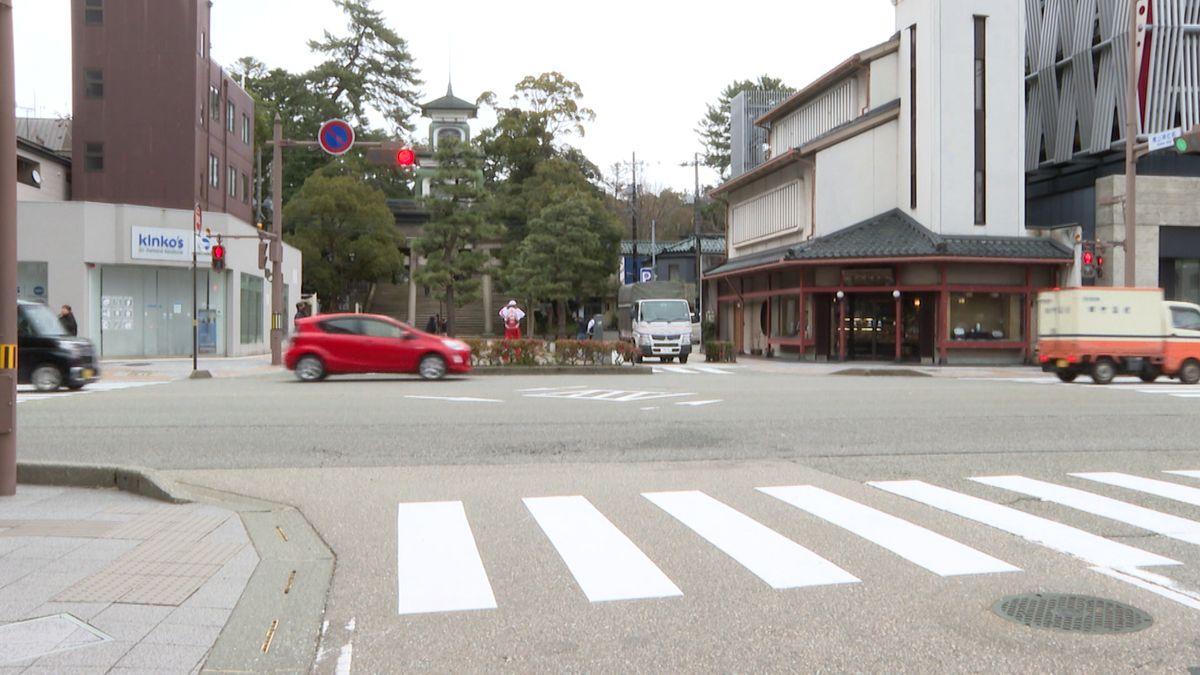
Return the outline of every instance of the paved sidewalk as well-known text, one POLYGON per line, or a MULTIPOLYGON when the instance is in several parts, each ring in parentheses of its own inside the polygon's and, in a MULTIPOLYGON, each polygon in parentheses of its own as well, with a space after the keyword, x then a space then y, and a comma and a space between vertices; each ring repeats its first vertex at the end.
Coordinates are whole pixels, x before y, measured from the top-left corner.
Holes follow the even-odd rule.
MULTIPOLYGON (((191 357, 181 358, 161 358, 153 359, 132 357, 120 359, 105 359, 100 362, 101 382, 110 381, 118 382, 139 381, 170 381, 188 378, 192 372, 192 361, 191 357)), ((283 366, 272 366, 270 353, 243 357, 220 357, 198 358, 197 368, 208 372, 214 377, 232 377, 281 371, 283 366)))
POLYGON ((113 489, 94 489, 20 484, 16 496, 0 498, 0 675, 54 673, 198 673, 260 561, 238 515, 231 511, 204 504, 169 504, 113 489))

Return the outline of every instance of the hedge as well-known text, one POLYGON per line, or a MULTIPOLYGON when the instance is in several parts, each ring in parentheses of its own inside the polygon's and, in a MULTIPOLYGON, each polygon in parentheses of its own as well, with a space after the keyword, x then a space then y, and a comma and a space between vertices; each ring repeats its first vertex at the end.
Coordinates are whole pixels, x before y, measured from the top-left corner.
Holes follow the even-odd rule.
POLYGON ((635 350, 632 344, 623 341, 575 340, 560 340, 548 342, 538 339, 503 340, 476 338, 462 338, 471 348, 471 366, 570 366, 619 365, 632 362, 635 350))
POLYGON ((726 341, 709 341, 705 343, 705 353, 707 362, 736 362, 736 353, 734 343, 726 341))

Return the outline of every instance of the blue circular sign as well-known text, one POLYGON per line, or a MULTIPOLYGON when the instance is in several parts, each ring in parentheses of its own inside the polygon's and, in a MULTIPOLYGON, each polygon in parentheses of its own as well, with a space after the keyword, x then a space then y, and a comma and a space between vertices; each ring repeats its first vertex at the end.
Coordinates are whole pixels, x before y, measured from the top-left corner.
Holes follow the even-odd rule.
POLYGON ((354 140, 354 133, 352 128, 345 120, 335 119, 324 122, 319 130, 318 141, 324 151, 332 155, 342 155, 352 147, 354 140))

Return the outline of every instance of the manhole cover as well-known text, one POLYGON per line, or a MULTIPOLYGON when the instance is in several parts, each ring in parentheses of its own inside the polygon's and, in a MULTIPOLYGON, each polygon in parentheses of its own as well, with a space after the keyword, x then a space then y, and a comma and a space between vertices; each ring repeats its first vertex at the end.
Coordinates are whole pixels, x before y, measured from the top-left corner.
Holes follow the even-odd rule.
POLYGON ((1054 629, 1063 631, 1102 634, 1135 632, 1149 627, 1153 622, 1152 616, 1143 611, 1119 602, 1090 596, 1049 593, 1031 593, 1002 598, 993 605, 992 611, 1002 617, 1029 627, 1054 629))

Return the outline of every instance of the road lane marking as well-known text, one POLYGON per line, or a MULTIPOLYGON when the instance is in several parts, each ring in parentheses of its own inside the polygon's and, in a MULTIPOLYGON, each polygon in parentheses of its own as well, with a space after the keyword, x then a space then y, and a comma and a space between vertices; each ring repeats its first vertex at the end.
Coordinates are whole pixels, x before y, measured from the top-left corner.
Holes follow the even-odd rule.
POLYGON ((521 389, 515 390, 519 393, 534 392, 557 391, 562 391, 574 389, 581 389, 586 388, 582 385, 574 385, 576 386, 560 387, 542 387, 521 389))
POLYGON ((401 503, 398 507, 397 525, 398 591, 398 614, 408 614, 497 608, 496 601, 461 501, 445 502, 401 503))
POLYGON ((915 480, 868 482, 872 486, 1010 533, 1042 546, 1080 558, 1094 565, 1115 568, 1182 564, 1177 561, 1109 540, 1084 531, 1008 507, 915 480))
POLYGON ((692 375, 699 374, 699 372, 685 366, 671 366, 660 366, 651 368, 653 373, 663 373, 686 374, 692 375))
MULTIPOLYGON (((1086 472, 1069 474, 1084 479, 1155 495, 1176 501, 1193 505, 1200 506, 1200 489, 1158 480, 1146 478, 1115 472, 1086 472)), ((1178 472, 1166 472, 1184 475, 1190 474, 1178 472)))
POLYGON ((1200 594, 1179 588, 1177 584, 1170 578, 1139 569, 1129 569, 1117 570, 1101 567, 1091 567, 1092 570, 1151 592, 1193 609, 1200 610, 1200 594))
POLYGON ((523 498, 526 506, 560 555, 582 590, 591 602, 682 596, 682 592, 641 550, 583 496, 523 498))
POLYGON ((1174 516, 1085 491, 1018 476, 971 477, 970 480, 1035 497, 1130 525, 1188 543, 1200 545, 1200 522, 1174 516))
POLYGON ((696 369, 707 373, 723 375, 730 375, 734 374, 731 371, 715 367, 705 366, 694 366, 696 369))
POLYGON ((860 582, 858 578, 800 545, 719 501, 699 491, 642 493, 644 497, 651 501, 774 588, 778 589, 860 582))
POLYGON ((829 522, 882 547, 940 576, 948 576, 1022 571, 1016 567, 942 535, 899 518, 813 486, 757 487, 762 492, 829 522))
POLYGON ((405 395, 403 398, 425 400, 436 400, 456 402, 504 402, 498 399, 467 397, 426 396, 420 395, 405 395))
POLYGON ((723 400, 716 400, 689 401, 685 402, 676 402, 675 405, 686 406, 701 406, 711 404, 719 403, 724 401, 723 400))
POLYGON ((1200 471, 1190 470, 1180 470, 1176 471, 1167 471, 1164 473, 1168 473, 1188 477, 1200 479, 1200 471))

